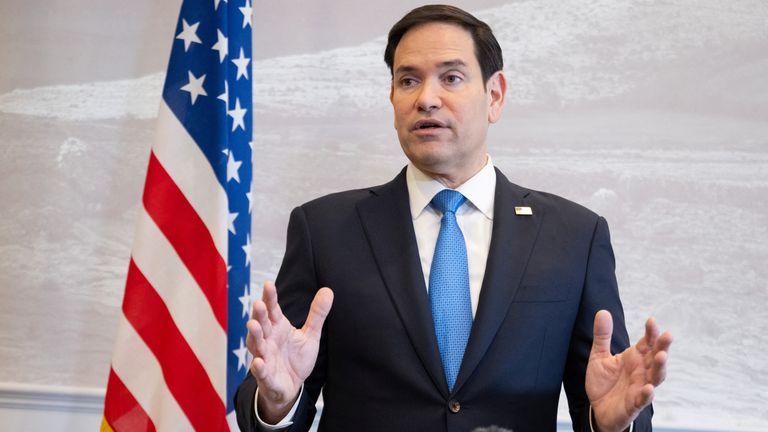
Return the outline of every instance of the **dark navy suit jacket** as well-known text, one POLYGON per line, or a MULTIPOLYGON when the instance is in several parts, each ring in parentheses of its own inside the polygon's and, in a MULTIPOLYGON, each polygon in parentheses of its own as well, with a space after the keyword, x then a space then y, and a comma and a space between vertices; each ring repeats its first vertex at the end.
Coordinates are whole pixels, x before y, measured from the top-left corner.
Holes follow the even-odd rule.
MULTIPOLYGON (((286 316, 296 327, 302 326, 315 292, 324 285, 333 289, 336 298, 324 328, 317 364, 307 382, 291 431, 308 431, 315 413, 315 401, 323 388, 324 406, 320 423, 320 431, 387 431, 468 432, 479 426, 497 425, 518 431, 554 431, 561 383, 565 386, 575 431, 588 431, 588 400, 584 390, 585 371, 592 340, 594 314, 602 308, 611 311, 614 321, 613 352, 623 351, 629 344, 614 271, 614 257, 605 220, 582 206, 553 195, 529 190, 511 183, 497 170, 493 230, 487 265, 471 335, 454 389, 448 392, 435 335, 411 217, 404 169, 393 181, 377 187, 334 194, 311 201, 293 210, 290 218, 285 257, 276 281, 280 303, 286 316), (533 215, 515 215, 514 206, 530 206, 533 215)), ((238 421, 242 430, 254 430, 254 378, 249 375, 236 395, 238 421)), ((651 407, 642 412, 635 424, 635 431, 650 431, 651 407)))

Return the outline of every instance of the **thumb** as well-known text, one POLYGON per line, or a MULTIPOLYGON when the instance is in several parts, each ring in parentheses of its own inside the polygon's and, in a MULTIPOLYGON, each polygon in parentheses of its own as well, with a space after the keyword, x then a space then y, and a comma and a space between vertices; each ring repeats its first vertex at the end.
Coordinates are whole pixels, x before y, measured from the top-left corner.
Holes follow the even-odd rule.
POLYGON ((605 310, 599 310, 595 316, 593 342, 592 351, 590 356, 594 356, 603 357, 611 355, 610 349, 613 327, 613 323, 611 313, 605 310))
POLYGON ((317 292, 312 302, 308 316, 303 329, 304 333, 313 338, 319 339, 321 334, 322 328, 325 320, 330 311, 333 301, 334 295, 332 290, 326 287, 324 287, 317 292))

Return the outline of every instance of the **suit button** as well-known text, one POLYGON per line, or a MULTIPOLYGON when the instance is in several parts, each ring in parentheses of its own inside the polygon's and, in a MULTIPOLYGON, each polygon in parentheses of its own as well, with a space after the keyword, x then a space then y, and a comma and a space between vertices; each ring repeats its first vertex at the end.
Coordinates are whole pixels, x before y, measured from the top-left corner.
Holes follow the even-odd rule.
POLYGON ((461 407, 459 402, 455 400, 451 399, 448 404, 449 410, 453 413, 457 413, 460 411, 461 407))

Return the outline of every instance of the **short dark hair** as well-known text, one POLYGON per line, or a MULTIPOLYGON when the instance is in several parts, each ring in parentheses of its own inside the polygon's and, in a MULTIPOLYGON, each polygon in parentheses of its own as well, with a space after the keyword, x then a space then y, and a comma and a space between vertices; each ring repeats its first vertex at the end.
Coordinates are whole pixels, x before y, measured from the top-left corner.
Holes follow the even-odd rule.
POLYGON ((465 11, 456 7, 447 5, 427 5, 412 10, 397 22, 390 30, 384 56, 384 60, 393 75, 394 56, 396 48, 404 35, 410 30, 418 26, 435 22, 453 24, 460 26, 471 34, 474 44, 475 55, 480 65, 483 81, 486 82, 496 72, 503 69, 503 63, 502 50, 491 29, 487 24, 465 11))

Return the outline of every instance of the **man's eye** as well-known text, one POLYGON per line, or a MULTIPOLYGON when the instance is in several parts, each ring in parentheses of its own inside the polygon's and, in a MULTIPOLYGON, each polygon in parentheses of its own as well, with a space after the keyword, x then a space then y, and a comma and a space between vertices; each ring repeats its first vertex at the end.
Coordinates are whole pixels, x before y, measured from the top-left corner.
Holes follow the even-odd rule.
POLYGON ((458 75, 449 75, 445 77, 445 81, 450 84, 456 84, 462 81, 462 77, 458 75))
POLYGON ((416 84, 416 80, 411 78, 404 78, 400 80, 400 85, 403 87, 410 87, 416 84))

